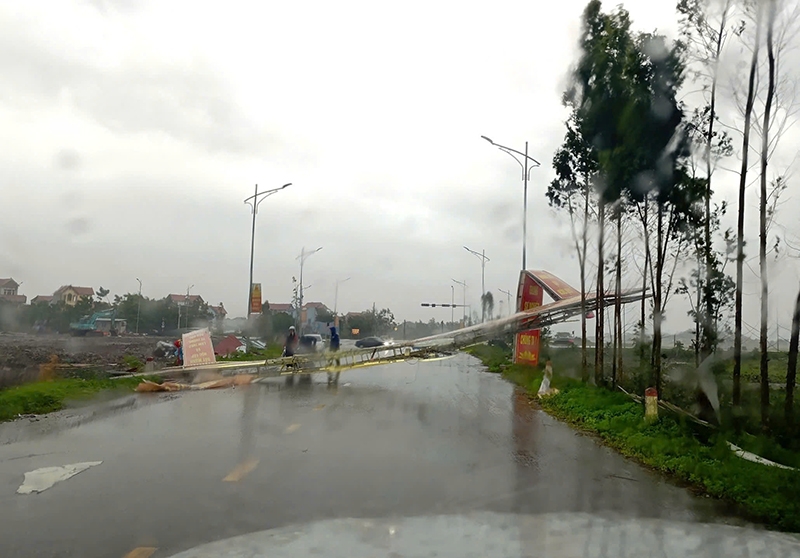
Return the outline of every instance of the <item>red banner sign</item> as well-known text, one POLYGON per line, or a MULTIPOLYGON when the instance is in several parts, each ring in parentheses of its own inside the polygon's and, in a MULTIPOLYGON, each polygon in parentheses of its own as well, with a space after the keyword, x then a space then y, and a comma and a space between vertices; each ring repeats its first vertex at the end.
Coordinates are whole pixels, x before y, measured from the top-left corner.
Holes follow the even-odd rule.
POLYGON ((574 296, 580 296, 580 292, 557 277, 546 271, 533 271, 529 272, 534 280, 538 283, 546 290, 548 295, 557 301, 574 296))
POLYGON ((257 314, 262 313, 262 298, 261 283, 253 283, 250 296, 250 314, 257 314))
MULTIPOLYGON (((540 344, 540 330, 533 329, 517 333, 515 339, 514 362, 519 364, 538 365, 540 344)), ((517 311, 527 311, 543 305, 543 290, 532 273, 527 271, 521 271, 517 295, 517 311)))

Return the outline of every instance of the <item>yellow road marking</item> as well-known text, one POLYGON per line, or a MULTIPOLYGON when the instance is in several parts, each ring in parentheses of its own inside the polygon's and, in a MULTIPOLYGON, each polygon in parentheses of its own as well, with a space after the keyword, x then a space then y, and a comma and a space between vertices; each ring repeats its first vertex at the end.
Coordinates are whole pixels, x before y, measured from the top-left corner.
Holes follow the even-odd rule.
POLYGON ((259 462, 257 459, 248 459, 235 467, 223 480, 225 482, 236 482, 240 480, 255 469, 259 462))
POLYGON ((321 405, 317 405, 314 409, 316 411, 323 409, 325 406, 325 404, 319 404, 321 405))
POLYGON ((290 433, 295 431, 300 428, 301 425, 298 423, 293 423, 286 428, 285 433, 290 433))
POLYGON ((152 547, 137 547, 125 555, 124 558, 149 558, 158 548, 152 547))

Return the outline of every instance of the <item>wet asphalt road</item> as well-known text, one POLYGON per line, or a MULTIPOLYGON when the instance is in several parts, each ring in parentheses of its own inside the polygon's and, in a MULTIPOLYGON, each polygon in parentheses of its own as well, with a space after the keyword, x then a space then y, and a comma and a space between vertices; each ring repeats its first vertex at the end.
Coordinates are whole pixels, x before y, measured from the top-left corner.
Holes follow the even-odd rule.
POLYGON ((498 376, 489 374, 471 357, 460 355, 451 359, 427 363, 390 365, 343 373, 337 388, 328 388, 324 374, 288 387, 283 379, 229 390, 134 396, 91 418, 34 423, 23 421, 0 426, 0 557, 123 557, 138 548, 141 556, 166 557, 202 544, 237 535, 316 520, 336 518, 390 518, 485 511, 507 513, 588 512, 595 516, 741 524, 710 499, 695 497, 534 409, 525 397, 498 376), (103 463, 36 495, 16 495, 25 473, 38 468, 99 460, 103 463))

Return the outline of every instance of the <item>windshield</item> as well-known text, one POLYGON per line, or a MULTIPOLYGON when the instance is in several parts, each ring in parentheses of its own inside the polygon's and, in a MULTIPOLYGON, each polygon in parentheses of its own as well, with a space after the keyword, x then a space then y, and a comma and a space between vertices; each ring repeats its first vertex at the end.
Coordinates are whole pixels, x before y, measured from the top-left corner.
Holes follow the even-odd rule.
POLYGON ((328 556, 751 556, 800 554, 800 412, 796 393, 800 327, 797 127, 800 102, 800 2, 787 0, 488 2, 227 2, 216 5, 180 0, 47 0, 0 3, 0 142, 0 453, 0 557, 328 556))

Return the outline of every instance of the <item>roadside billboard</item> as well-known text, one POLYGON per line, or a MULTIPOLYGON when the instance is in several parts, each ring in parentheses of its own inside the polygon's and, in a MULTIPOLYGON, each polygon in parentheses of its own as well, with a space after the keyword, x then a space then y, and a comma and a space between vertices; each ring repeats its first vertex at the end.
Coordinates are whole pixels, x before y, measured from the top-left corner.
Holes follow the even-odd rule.
POLYGON ((532 271, 528 272, 535 281, 539 283, 542 287, 553 300, 557 301, 575 296, 580 296, 580 292, 549 272, 540 270, 538 271, 532 271))
POLYGON ((262 313, 262 298, 261 283, 253 283, 252 285, 250 297, 250 314, 258 314, 262 313))
MULTIPOLYGON (((514 363, 538 366, 540 345, 540 329, 531 329, 516 334, 514 348, 514 363)), ((531 310, 543 304, 543 289, 531 271, 521 271, 517 294, 517 311, 519 312, 531 310)))
POLYGON ((216 363, 215 355, 210 333, 208 329, 204 328, 187 333, 182 335, 183 361, 185 366, 201 366, 216 363))
MULTIPOLYGON (((542 287, 546 292, 554 301, 558 301, 574 297, 580 297, 580 292, 559 278, 549 272, 541 270, 529 272, 532 276, 542 287)), ((589 318, 594 318, 594 312, 588 311, 586 317, 589 318)))

